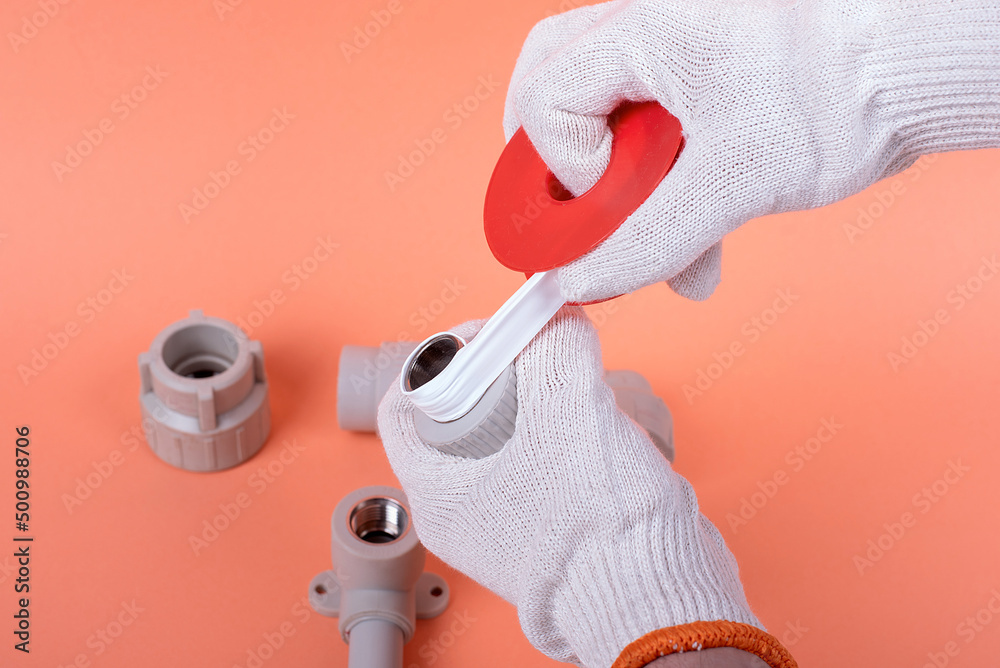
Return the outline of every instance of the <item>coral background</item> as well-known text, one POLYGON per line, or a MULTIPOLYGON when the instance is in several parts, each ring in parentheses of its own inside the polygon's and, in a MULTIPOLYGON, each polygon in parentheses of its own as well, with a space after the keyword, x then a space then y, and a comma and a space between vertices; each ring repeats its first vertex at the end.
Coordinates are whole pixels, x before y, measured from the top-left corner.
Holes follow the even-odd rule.
MULTIPOLYGON (((307 613, 302 603, 310 577, 329 566, 329 516, 340 497, 363 484, 396 484, 376 436, 341 432, 334 421, 339 347, 426 335, 495 310, 522 280, 493 260, 481 231, 481 208, 488 177, 503 146, 501 119, 506 86, 522 41, 535 21, 571 6, 543 0, 495 3, 386 1, 282 3, 229 0, 102 2, 13 1, 0 8, 0 135, 2 332, 0 510, 13 537, 15 426, 32 429, 31 655, 13 651, 13 542, 0 537, 0 666, 344 666, 348 657, 333 620, 307 613), (194 309, 245 324, 264 346, 274 424, 269 442, 251 462, 221 474, 190 474, 161 463, 141 441, 136 357, 163 327, 194 309), (196 552, 189 539, 241 493, 253 501, 218 537, 196 552), (262 487, 258 475, 292 443, 302 450, 262 487), (281 646, 257 660, 258 648, 283 629, 281 646)), ((726 239, 723 285, 707 303, 688 303, 660 285, 591 310, 604 342, 607 367, 642 371, 675 413, 678 470, 689 478, 739 560, 748 596, 760 618, 810 668, 850 665, 985 666, 1000 656, 1000 483, 998 390, 1000 286, 993 267, 999 246, 1000 151, 926 157, 909 170, 833 207, 757 220, 726 239), (790 306, 770 312, 781 290, 790 306)), ((432 558, 428 568, 446 576, 453 590, 449 613, 421 624, 406 653, 406 666, 555 665, 525 642, 511 606, 432 558)))

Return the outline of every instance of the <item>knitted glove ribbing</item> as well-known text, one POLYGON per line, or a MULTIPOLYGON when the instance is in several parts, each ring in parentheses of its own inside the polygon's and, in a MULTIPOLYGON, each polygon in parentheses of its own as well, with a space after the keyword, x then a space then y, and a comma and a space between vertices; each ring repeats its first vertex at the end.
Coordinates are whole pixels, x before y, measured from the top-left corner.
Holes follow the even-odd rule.
POLYGON ((542 21, 531 31, 516 65, 507 99, 503 126, 508 138, 522 125, 545 161, 571 192, 579 195, 595 183, 607 165, 611 143, 605 116, 622 100, 656 100, 681 121, 686 143, 675 165, 652 196, 602 246, 558 271, 562 290, 570 301, 587 301, 622 294, 665 279, 682 295, 704 300, 720 281, 721 238, 750 219, 768 214, 812 208, 843 199, 905 168, 923 153, 1000 146, 1000 8, 991 0, 621 0, 575 10, 542 21))
MULTIPOLYGON (((392 466, 410 502, 414 527, 428 550, 515 605, 526 637, 541 651, 554 658, 596 668, 607 668, 625 647, 650 631, 702 621, 725 620, 761 628, 745 599, 736 563, 718 531, 700 512, 691 485, 676 473, 641 428, 617 408, 612 390, 605 384, 597 334, 580 308, 564 308, 516 359, 518 413, 513 437, 499 453, 477 460, 447 455, 421 442, 413 425, 413 407, 394 383, 379 408, 379 430, 392 466)), ((466 338, 478 331, 481 323, 469 323, 452 331, 466 338)))

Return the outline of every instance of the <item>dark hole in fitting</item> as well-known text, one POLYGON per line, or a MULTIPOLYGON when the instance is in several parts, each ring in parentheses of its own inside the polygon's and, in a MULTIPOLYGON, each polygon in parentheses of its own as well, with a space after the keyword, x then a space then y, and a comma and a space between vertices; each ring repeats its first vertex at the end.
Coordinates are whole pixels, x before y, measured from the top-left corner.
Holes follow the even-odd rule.
POLYGON ((429 344, 415 357, 407 374, 407 385, 409 390, 415 390, 433 379, 445 369, 455 356, 461 346, 457 340, 450 336, 443 336, 429 344))
POLYGON ((367 531, 362 539, 369 543, 378 544, 382 544, 394 541, 398 537, 391 533, 384 531, 367 531))
POLYGON ((163 344, 162 357, 165 364, 176 374, 185 378, 198 379, 210 378, 223 373, 233 365, 239 352, 239 344, 233 335, 226 330, 211 324, 199 323, 182 328, 172 334, 163 344))
POLYGON ((406 510, 395 500, 384 497, 376 497, 362 501, 352 509, 349 519, 350 528, 358 538, 368 543, 377 544, 384 544, 393 542, 402 536, 406 528, 408 520, 406 510))

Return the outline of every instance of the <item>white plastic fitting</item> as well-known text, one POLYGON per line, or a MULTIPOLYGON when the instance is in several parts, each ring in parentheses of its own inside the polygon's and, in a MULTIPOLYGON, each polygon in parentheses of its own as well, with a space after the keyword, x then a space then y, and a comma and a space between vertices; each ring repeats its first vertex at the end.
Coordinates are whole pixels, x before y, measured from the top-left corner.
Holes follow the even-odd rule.
POLYGON ((401 391, 424 413, 436 422, 445 423, 459 419, 471 410, 501 374, 524 348, 565 303, 557 281, 557 272, 539 272, 528 279, 486 323, 472 341, 468 342, 449 332, 433 335, 418 345, 405 360, 400 378, 401 391))
POLYGON ((234 324, 218 318, 206 317, 201 310, 192 310, 189 316, 168 326, 158 334, 147 351, 139 355, 141 387, 140 402, 147 441, 156 455, 171 465, 191 471, 216 471, 238 465, 258 452, 268 437, 270 429, 268 390, 261 344, 251 340, 234 324))
POLYGON ((349 668, 401 668, 403 659, 403 646, 414 634, 415 620, 435 617, 446 609, 449 598, 448 586, 440 576, 423 571, 426 553, 411 526, 407 501, 403 491, 387 486, 372 486, 356 490, 345 496, 335 508, 332 520, 332 558, 335 569, 321 572, 309 584, 309 603, 321 615, 339 617, 339 631, 349 646, 349 668))

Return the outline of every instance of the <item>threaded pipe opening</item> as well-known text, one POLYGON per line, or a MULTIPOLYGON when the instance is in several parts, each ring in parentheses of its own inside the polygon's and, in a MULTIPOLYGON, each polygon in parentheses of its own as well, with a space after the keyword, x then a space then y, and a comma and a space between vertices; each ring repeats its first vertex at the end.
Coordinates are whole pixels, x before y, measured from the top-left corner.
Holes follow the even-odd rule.
POLYGON ((406 391, 412 391, 432 380, 444 370, 455 356, 459 349, 464 346, 463 340, 455 335, 445 332, 429 340, 411 358, 409 366, 403 370, 406 391))
POLYGON ((349 518, 350 527, 354 534, 363 541, 375 544, 383 544, 392 542, 401 537, 406 530, 408 522, 408 516, 406 510, 400 503, 393 499, 385 497, 376 497, 363 500, 352 508, 349 518))

